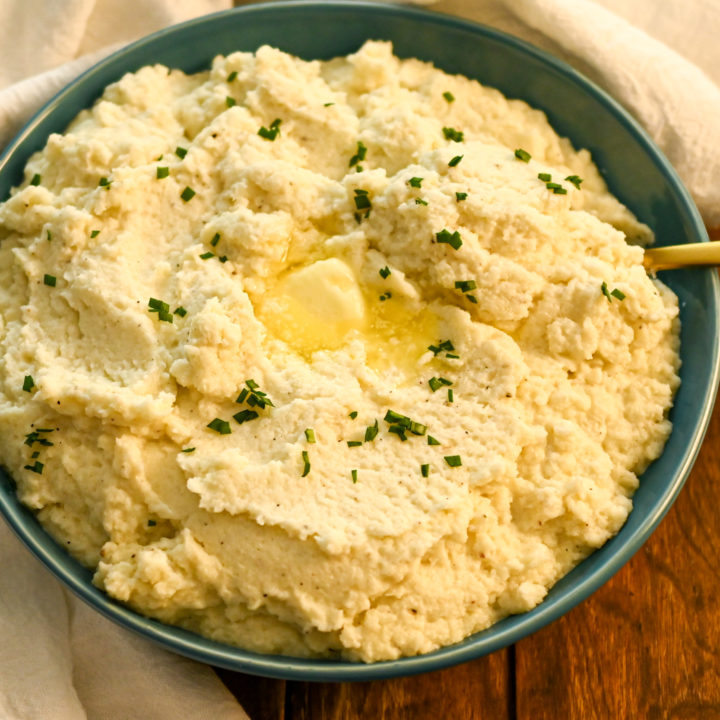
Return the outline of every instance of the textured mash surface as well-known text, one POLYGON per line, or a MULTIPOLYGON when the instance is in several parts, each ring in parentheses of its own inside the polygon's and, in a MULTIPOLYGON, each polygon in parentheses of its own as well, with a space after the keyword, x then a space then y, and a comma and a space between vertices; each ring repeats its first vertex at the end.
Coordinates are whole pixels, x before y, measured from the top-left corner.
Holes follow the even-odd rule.
POLYGON ((24 182, 0 208, 0 456, 17 481, 19 494, 51 533, 95 573, 96 585, 144 614, 253 650, 311 656, 332 654, 369 661, 427 652, 536 605, 559 578, 623 526, 640 473, 661 451, 671 427, 666 417, 678 380, 677 298, 662 284, 646 276, 638 243, 651 241, 651 232, 608 194, 589 156, 553 133, 543 114, 466 78, 447 75, 417 60, 398 61, 386 43, 370 42, 349 58, 306 63, 269 47, 216 59, 210 72, 189 76, 157 66, 124 77, 29 161, 24 182), (264 407, 236 401, 248 381, 274 403, 264 407), (385 419, 389 409, 428 428, 400 433, 385 419), (554 193, 537 174, 549 173, 562 190, 554 193), (207 427, 215 419, 228 422, 229 434, 207 427), (528 163, 514 155, 518 147, 532 155, 528 163))

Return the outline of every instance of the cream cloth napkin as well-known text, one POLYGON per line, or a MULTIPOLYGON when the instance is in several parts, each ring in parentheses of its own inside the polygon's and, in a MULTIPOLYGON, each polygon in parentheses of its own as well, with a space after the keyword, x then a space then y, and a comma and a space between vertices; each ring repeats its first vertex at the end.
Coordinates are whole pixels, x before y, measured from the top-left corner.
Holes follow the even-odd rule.
MULTIPOLYGON (((488 24, 527 40, 567 60, 612 93, 641 121, 678 169, 709 225, 720 226, 720 65, 720 0, 452 0, 425 0, 421 4, 488 24)), ((166 720, 204 719, 237 720, 247 717, 209 668, 168 653, 105 620, 65 591, 0 522, 0 720, 166 720)), ((229 6, 231 0, 0 0, 0 148, 38 107, 75 76, 120 45, 172 23, 229 6)))

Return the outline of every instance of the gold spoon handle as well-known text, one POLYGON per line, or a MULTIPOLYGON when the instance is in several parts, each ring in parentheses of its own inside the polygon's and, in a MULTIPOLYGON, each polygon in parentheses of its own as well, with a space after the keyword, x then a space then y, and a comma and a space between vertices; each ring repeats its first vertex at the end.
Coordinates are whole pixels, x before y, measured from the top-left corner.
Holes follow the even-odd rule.
POLYGON ((720 242, 716 241, 696 243, 645 249, 643 264, 646 269, 654 271, 692 266, 720 266, 720 242))

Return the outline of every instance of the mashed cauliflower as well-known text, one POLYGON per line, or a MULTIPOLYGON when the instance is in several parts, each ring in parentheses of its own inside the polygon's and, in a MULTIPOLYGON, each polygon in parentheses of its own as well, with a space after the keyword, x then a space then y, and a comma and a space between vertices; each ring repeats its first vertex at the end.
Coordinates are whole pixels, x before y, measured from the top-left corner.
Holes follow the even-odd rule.
POLYGON ((661 452, 671 428, 666 416, 679 380, 677 297, 643 271, 641 244, 653 239, 650 230, 608 193, 589 155, 555 134, 542 113, 464 77, 448 75, 419 60, 398 60, 387 43, 369 42, 353 55, 327 62, 305 62, 269 47, 216 59, 210 71, 191 76, 156 65, 125 76, 28 162, 25 181, 0 208, 0 456, 45 528, 94 574, 96 586, 141 613, 253 651, 374 661, 428 652, 537 605, 556 581, 622 527, 640 474, 661 452))

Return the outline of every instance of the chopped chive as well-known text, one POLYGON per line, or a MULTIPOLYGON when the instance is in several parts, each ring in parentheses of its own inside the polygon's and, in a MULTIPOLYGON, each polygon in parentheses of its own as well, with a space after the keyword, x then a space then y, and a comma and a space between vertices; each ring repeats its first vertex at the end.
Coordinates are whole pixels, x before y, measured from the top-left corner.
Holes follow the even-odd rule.
POLYGON ((112 183, 113 182, 106 177, 101 177, 98 184, 101 187, 109 188, 112 183))
POLYGON ((169 311, 169 305, 158 299, 150 297, 148 304, 149 312, 157 312, 162 310, 169 311))
POLYGON ((38 474, 42 474, 44 466, 42 462, 37 461, 32 465, 25 465, 24 468, 38 474))
POLYGON ((158 166, 156 169, 156 178, 159 179, 167 178, 169 175, 169 167, 165 166, 158 166))
POLYGON ((100 230, 94 230, 92 231, 91 232, 90 237, 94 239, 95 238, 100 234, 100 230))
POLYGON ((394 411, 388 409, 384 418, 384 421, 390 423, 407 423, 409 426, 410 418, 394 411))
POLYGON ((543 181, 546 182, 550 182, 552 179, 552 175, 549 173, 538 173, 538 178, 543 181))
POLYGON ((427 349, 433 352, 434 355, 436 356, 441 352, 445 351, 446 353, 455 349, 453 344, 449 339, 444 341, 439 341, 438 345, 430 345, 427 349))
POLYGON ((479 303, 475 295, 467 294, 465 295, 466 299, 475 304, 479 303))
POLYGON ((22 390, 26 392, 31 392, 35 386, 34 380, 33 380, 32 376, 28 375, 24 377, 24 380, 22 390))
POLYGON ((46 234, 48 242, 51 242, 52 240, 52 234, 50 230, 49 231, 48 229, 46 234))
POLYGON ((391 274, 391 270, 386 266, 379 270, 379 274, 383 279, 387 279, 387 277, 391 274))
POLYGON ((181 159, 182 159, 187 155, 188 149, 184 148, 178 146, 175 150, 175 154, 181 159))
POLYGON ((309 455, 307 451, 303 450, 301 454, 303 462, 303 471, 300 477, 306 477, 309 473, 311 469, 311 464, 309 460, 309 455))
POLYGON ((356 165, 365 160, 367 152, 367 148, 361 141, 357 141, 357 151, 352 157, 349 162, 349 167, 352 167, 356 165))
POLYGON ((453 403, 454 401, 454 392, 452 388, 447 389, 447 396, 448 402, 453 403))
POLYGON ((357 447, 362 445, 362 441, 347 441, 347 446, 350 447, 357 447))
POLYGON ((417 422, 411 421, 409 428, 410 432, 416 435, 421 436, 426 434, 427 430, 427 426, 417 422))
POLYGON ((371 202, 368 196, 368 190, 356 189, 354 191, 355 196, 354 199, 357 210, 366 210, 372 207, 371 202))
POLYGON ((608 288, 607 284, 604 280, 601 286, 601 288, 602 294, 608 299, 608 303, 612 301, 611 295, 608 288))
POLYGON ((374 425, 366 427, 365 435, 365 439, 364 437, 365 442, 371 442, 375 439, 379 432, 379 426, 376 418, 374 425))
POLYGON ((426 478, 429 476, 430 466, 429 464, 422 464, 421 467, 421 472, 422 476, 426 478))
POLYGON ((580 186, 583 181, 584 180, 577 175, 570 175, 564 178, 565 180, 570 182, 578 189, 580 189, 580 186))
POLYGON ((454 285, 457 290, 458 288, 461 292, 466 293, 477 288, 476 280, 462 280, 460 281, 455 281, 454 285))
POLYGON ((208 428, 213 430, 223 435, 232 433, 229 422, 226 421, 219 418, 214 418, 207 426, 208 428))
POLYGON ((446 353, 445 357, 451 359, 459 359, 459 355, 450 353, 446 353))
POLYGON ((352 481, 354 484, 357 483, 358 476, 358 472, 357 469, 352 469, 351 472, 352 481))
POLYGON ((253 410, 245 409, 233 415, 233 418, 240 424, 255 419, 259 417, 259 413, 253 410))
POLYGON ((444 386, 449 386, 453 385, 453 382, 443 377, 432 377, 428 382, 431 389, 434 392, 444 386))
POLYGON ((524 162, 528 163, 532 156, 526 151, 523 149, 519 148, 514 151, 515 157, 520 160, 524 162))
POLYGON ((35 173, 30 181, 30 185, 35 186, 36 186, 40 185, 41 181, 41 175, 37 173, 35 173))
POLYGON ((177 315, 181 317, 185 317, 187 315, 187 311, 184 307, 180 306, 173 311, 173 314, 177 315))
POLYGON ((221 238, 220 234, 218 231, 213 237, 210 242, 211 246, 216 247, 221 238))
POLYGON ((451 103, 455 101, 455 97, 454 96, 450 91, 445 91, 442 95, 445 100, 449 103, 451 103))
POLYGON ((227 95, 225 101, 228 108, 230 108, 236 105, 236 100, 232 97, 227 95))
POLYGON ((241 404, 247 400, 247 404, 251 407, 258 407, 263 409, 267 406, 275 407, 274 406, 273 402, 268 398, 266 393, 259 390, 259 386, 254 380, 250 379, 245 381, 246 388, 243 388, 240 393, 236 401, 236 402, 241 404))
POLYGON ((246 388, 243 388, 240 393, 237 399, 236 398, 236 403, 241 404, 244 402, 250 391, 246 388))
POLYGON ((40 455, 40 451, 33 451, 31 455, 31 459, 37 459, 40 455))
POLYGON ((392 296, 391 292, 387 291, 379 296, 379 301, 384 301, 391 298, 392 296))
POLYGON ((458 250, 462 244, 462 240, 458 230, 451 233, 446 229, 444 229, 436 234, 436 239, 438 243, 449 244, 454 250, 458 250))
POLYGON ((237 77, 238 74, 237 71, 232 71, 227 77, 226 81, 229 83, 233 82, 237 77))
POLYGON ((322 106, 327 107, 331 106, 335 104, 334 102, 327 102, 322 106))
POLYGON ((356 419, 358 415, 358 412, 356 411, 352 411, 349 413, 349 417, 352 419, 356 419))
POLYGON ((415 204, 420 205, 427 206, 428 204, 429 203, 425 200, 421 198, 415 198, 415 204))
POLYGON ((448 465, 448 466, 453 467, 458 467, 462 465, 461 455, 453 455, 451 456, 445 456, 444 459, 448 465))
POLYGON ((442 129, 445 139, 450 140, 456 142, 463 142, 464 138, 464 133, 453 128, 449 127, 443 127, 442 129))
POLYGON ((413 177, 408 180, 408 184, 412 187, 416 188, 420 188, 422 182, 424 178, 417 177, 413 177))
POLYGON ((43 282, 45 286, 55 287, 56 285, 56 277, 52 275, 46 274, 44 274, 43 282))
POLYGON ((199 255, 200 258, 204 260, 211 259, 209 258, 215 257, 215 253, 209 251, 199 255))
POLYGON ((274 141, 280 132, 280 125, 283 120, 276 118, 271 124, 269 128, 263 126, 258 130, 258 135, 269 141, 274 141))
POLYGON ((398 435, 398 436, 403 442, 407 440, 406 431, 407 428, 401 425, 397 424, 393 424, 388 428, 388 432, 398 435))
POLYGON ((151 519, 147 522, 148 527, 154 527, 158 524, 157 523, 155 520, 151 519))
POLYGON ((225 263, 228 261, 228 257, 225 255, 223 255, 218 257, 220 263, 225 263))
POLYGON ((314 429, 310 428, 306 428, 304 432, 307 442, 312 444, 316 443, 316 438, 315 434, 314 429))
POLYGON ((189 202, 196 194, 194 190, 188 186, 181 192, 181 197, 184 202, 189 202))
POLYGON ((441 444, 437 439, 432 436, 428 435, 427 438, 427 444, 433 446, 438 446, 441 444))
POLYGON ((460 163, 464 156, 463 155, 459 155, 454 157, 448 162, 448 167, 454 167, 458 165, 460 163))
POLYGON ((469 193, 463 192, 457 192, 455 193, 456 199, 456 201, 459 202, 463 201, 467 198, 468 194, 469 193))
POLYGON ((614 297, 621 301, 625 299, 626 295, 620 290, 616 288, 612 290, 610 294, 614 297))
POLYGON ((183 453, 190 453, 194 452, 196 448, 194 447, 188 447, 190 448, 185 448, 180 451, 183 453))

